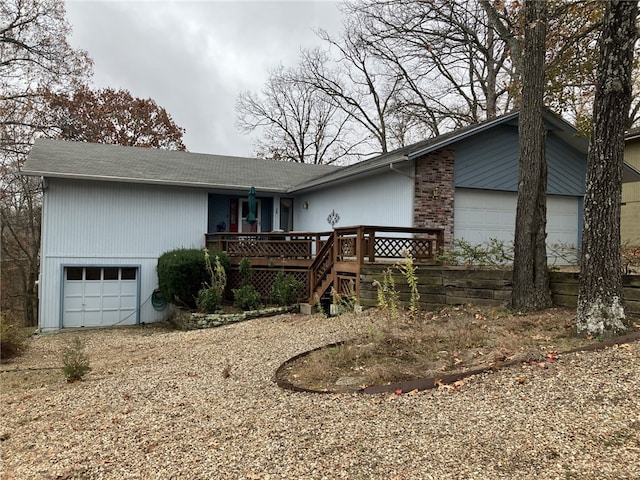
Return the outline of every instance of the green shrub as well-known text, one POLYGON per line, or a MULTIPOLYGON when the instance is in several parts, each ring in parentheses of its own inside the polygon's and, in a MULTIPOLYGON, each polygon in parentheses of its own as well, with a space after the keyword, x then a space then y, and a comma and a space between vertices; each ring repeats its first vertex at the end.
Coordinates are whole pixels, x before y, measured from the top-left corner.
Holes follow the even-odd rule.
POLYGON ((273 302, 278 305, 283 306, 290 305, 296 302, 304 287, 303 283, 295 279, 295 277, 291 274, 286 275, 281 270, 277 274, 271 289, 270 295, 273 302))
POLYGON ((81 341, 79 337, 74 337, 74 339, 66 344, 62 352, 63 371, 64 375, 68 382, 73 382, 81 380, 91 369, 88 356, 85 352, 85 344, 81 341))
POLYGON ((239 270, 241 281, 241 286, 245 286, 250 284, 253 274, 253 269, 248 258, 244 256, 239 265, 239 270))
POLYGON ((474 244, 463 239, 453 239, 453 248, 442 253, 438 258, 438 260, 447 264, 456 265, 495 266, 500 266, 512 264, 513 260, 514 246, 512 241, 508 243, 494 238, 492 238, 482 244, 474 244))
POLYGON ((346 293, 341 294, 331 287, 331 294, 332 302, 330 307, 330 313, 333 315, 340 315, 346 313, 352 313, 357 311, 359 305, 356 296, 354 281, 349 281, 348 288, 346 293))
POLYGON ((233 289, 234 301, 234 306, 243 310, 254 310, 260 308, 262 304, 261 301, 261 294, 251 285, 245 285, 237 289, 233 289))
POLYGON ((234 298, 234 306, 243 310, 254 310, 262 306, 260 293, 251 285, 251 281, 253 274, 253 270, 247 257, 244 257, 239 265, 239 271, 241 279, 241 287, 237 289, 232 290, 234 298))
POLYGON ((222 305, 222 293, 214 288, 202 288, 198 293, 197 306, 199 310, 205 313, 214 313, 220 309, 222 305))
MULTIPOLYGON (((176 305, 193 309, 197 308, 198 293, 207 283, 211 278, 210 274, 207 269, 204 250, 194 249, 177 249, 163 254, 158 260, 157 269, 159 288, 166 299, 176 305)), ((227 272, 230 267, 230 261, 225 252, 211 252, 210 256, 218 256, 220 263, 227 272)))
POLYGON ((204 253, 205 263, 207 271, 210 276, 210 282, 205 285, 198 293, 198 299, 197 304, 199 309, 206 313, 212 313, 218 310, 222 305, 223 294, 226 287, 226 273, 221 263, 218 255, 215 256, 214 264, 212 265, 209 253, 206 250, 204 253))
POLYGON ((373 285, 377 290, 377 303, 379 308, 387 315, 388 319, 394 319, 398 317, 399 298, 399 294, 396 288, 395 281, 390 268, 387 268, 383 273, 383 280, 381 284, 378 280, 374 280, 373 285))
POLYGON ((407 255, 403 263, 398 264, 398 268, 404 277, 411 292, 410 298, 409 313, 414 318, 418 311, 418 302, 420 298, 418 283, 418 279, 415 273, 417 268, 413 262, 413 258, 407 255))
POLYGON ((0 359, 5 360, 20 355, 26 349, 28 337, 27 329, 25 329, 10 311, 6 311, 0 314, 0 359))

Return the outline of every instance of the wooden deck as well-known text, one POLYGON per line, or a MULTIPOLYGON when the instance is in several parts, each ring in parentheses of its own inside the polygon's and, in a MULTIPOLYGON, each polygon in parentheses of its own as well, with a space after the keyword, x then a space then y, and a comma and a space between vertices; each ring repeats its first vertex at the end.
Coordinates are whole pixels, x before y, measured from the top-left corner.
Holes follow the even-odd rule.
MULTIPOLYGON (((332 290, 341 295, 348 295, 355 292, 356 297, 360 299, 360 276, 363 265, 374 263, 393 263, 401 261, 407 256, 411 256, 415 263, 435 264, 439 253, 444 246, 444 231, 439 229, 370 226, 341 227, 329 232, 213 233, 206 233, 206 248, 226 252, 235 266, 246 256, 256 272, 272 272, 281 269, 293 274, 307 284, 308 297, 302 300, 314 303, 332 290)), ((266 280, 256 279, 260 290, 265 294, 269 283, 268 274, 261 274, 266 280)))

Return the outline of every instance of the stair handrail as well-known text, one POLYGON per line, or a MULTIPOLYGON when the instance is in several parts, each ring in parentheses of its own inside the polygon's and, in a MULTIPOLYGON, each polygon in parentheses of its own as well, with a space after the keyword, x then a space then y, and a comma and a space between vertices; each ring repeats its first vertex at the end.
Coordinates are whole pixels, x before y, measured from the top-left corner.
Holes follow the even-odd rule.
POLYGON ((329 236, 317 253, 309 268, 310 276, 310 289, 309 293, 310 303, 313 302, 317 286, 322 284, 333 267, 334 261, 334 249, 336 232, 334 230, 329 236), (319 267, 326 264, 324 263, 329 260, 328 266, 323 272, 319 272, 319 267))

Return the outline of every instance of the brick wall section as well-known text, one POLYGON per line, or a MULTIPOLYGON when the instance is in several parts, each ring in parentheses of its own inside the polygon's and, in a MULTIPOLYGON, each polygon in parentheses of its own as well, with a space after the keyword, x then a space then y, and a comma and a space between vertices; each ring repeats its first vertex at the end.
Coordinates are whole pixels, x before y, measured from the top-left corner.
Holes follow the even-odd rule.
POLYGON ((451 248, 453 240, 454 214, 454 146, 448 146, 426 155, 416 160, 415 168, 414 201, 414 213, 413 222, 415 227, 434 228, 443 228, 445 232, 445 245, 451 248))

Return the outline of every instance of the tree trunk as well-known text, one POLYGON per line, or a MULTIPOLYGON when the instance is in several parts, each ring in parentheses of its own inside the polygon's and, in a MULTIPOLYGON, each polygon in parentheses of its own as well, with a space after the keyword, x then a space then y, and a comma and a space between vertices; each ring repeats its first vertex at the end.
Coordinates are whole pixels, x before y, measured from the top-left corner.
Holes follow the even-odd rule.
POLYGON ((513 285, 511 305, 516 310, 535 310, 545 308, 552 304, 548 275, 546 252, 546 201, 547 169, 545 151, 545 141, 546 133, 542 116, 543 110, 545 46, 546 24, 546 1, 528 0, 525 4, 525 43, 522 75, 523 81, 522 104, 519 121, 519 179, 514 251, 513 285))
POLYGON ((610 336, 625 330, 627 326, 623 302, 622 277, 620 254, 620 210, 625 129, 631 100, 633 50, 638 34, 635 24, 638 12, 638 1, 613 0, 607 3, 600 42, 600 57, 593 116, 593 123, 587 165, 587 179, 584 207, 584 221, 581 256, 581 271, 576 322, 578 333, 585 335, 597 335, 610 336))

